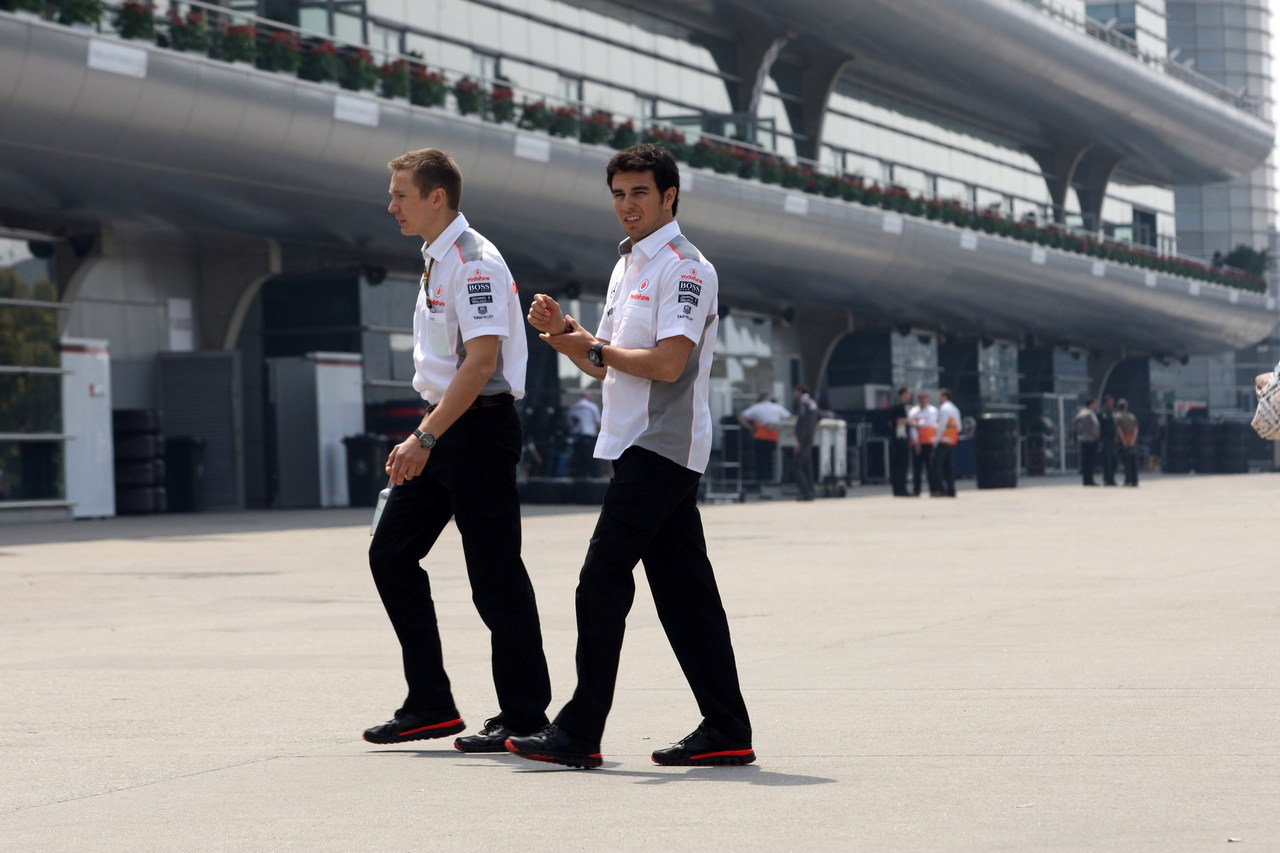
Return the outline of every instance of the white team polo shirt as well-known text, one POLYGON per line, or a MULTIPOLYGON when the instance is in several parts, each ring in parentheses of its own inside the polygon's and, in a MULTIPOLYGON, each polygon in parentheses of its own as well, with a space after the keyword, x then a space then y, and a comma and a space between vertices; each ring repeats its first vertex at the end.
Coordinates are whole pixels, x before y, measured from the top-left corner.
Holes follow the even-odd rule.
POLYGON ((682 334, 696 344, 683 372, 675 382, 660 382, 624 374, 608 366, 603 386, 603 416, 594 456, 604 459, 616 459, 631 446, 643 447, 701 474, 706 469, 713 439, 709 401, 709 381, 718 327, 718 278, 714 267, 681 232, 675 220, 634 245, 625 239, 619 247, 621 256, 611 276, 605 309, 596 337, 626 349, 653 348, 659 340, 682 334))
POLYGON ((470 226, 460 212, 450 225, 422 251, 427 270, 423 275, 414 315, 414 388, 427 402, 438 403, 466 357, 465 342, 479 336, 495 335, 503 338, 495 370, 481 391, 482 395, 509 393, 519 400, 524 395, 527 364, 527 345, 516 285, 498 249, 470 226))

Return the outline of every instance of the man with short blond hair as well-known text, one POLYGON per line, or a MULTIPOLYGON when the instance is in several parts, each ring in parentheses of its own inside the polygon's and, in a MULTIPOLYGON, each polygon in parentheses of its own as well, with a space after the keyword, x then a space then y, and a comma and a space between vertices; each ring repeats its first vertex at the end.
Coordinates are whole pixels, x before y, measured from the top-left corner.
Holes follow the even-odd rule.
POLYGON ((405 235, 421 239, 425 267, 414 313, 414 389, 427 404, 418 429, 392 449, 384 466, 393 486, 369 547, 369 562, 378 591, 400 644, 409 694, 389 722, 365 730, 364 740, 384 745, 444 737, 464 730, 446 672, 428 574, 420 564, 451 519, 459 530, 474 604, 491 635, 492 674, 500 710, 479 733, 454 740, 456 749, 466 752, 502 752, 508 735, 536 731, 545 725, 550 688, 533 588, 520 554, 521 528, 516 469, 524 442, 514 402, 524 395, 527 346, 515 282, 496 247, 472 228, 459 210, 463 177, 452 157, 434 148, 406 153, 390 161, 390 211, 405 235))

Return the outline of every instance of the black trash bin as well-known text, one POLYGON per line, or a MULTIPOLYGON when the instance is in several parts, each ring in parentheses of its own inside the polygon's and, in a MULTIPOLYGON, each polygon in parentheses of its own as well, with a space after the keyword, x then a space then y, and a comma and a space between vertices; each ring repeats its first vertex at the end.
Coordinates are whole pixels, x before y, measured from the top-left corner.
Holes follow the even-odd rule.
POLYGON ((387 485, 385 465, 389 450, 386 436, 374 434, 357 434, 342 439, 346 450, 349 505, 353 507, 372 507, 376 505, 379 492, 387 485))
POLYGON ((168 512, 203 512, 206 508, 205 482, 206 478, 205 459, 205 442, 203 438, 187 436, 166 436, 164 443, 164 458, 165 494, 168 512))
POLYGON ((1011 416, 995 415, 983 415, 976 422, 975 438, 976 452, 975 458, 976 484, 979 489, 1004 488, 1013 488, 1017 486, 1019 436, 1017 419, 1011 416))

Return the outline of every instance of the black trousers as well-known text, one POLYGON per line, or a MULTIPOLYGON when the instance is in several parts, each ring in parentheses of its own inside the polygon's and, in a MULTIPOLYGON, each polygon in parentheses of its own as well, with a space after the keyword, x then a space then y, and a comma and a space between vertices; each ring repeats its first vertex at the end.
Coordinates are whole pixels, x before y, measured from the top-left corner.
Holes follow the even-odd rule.
POLYGON ((1083 481, 1083 485, 1096 485, 1094 477, 1098 454, 1099 443, 1095 441, 1080 441, 1080 462, 1083 481))
POLYGON ((812 443, 798 446, 793 456, 793 475, 799 491, 800 498, 806 500, 813 500, 816 495, 815 486, 814 455, 812 443))
POLYGON ((939 494, 953 497, 956 495, 954 465, 954 445, 940 443, 935 446, 933 464, 935 469, 939 487, 939 494))
POLYGON ((909 495, 907 489, 907 482, 910 460, 910 447, 907 439, 892 438, 890 452, 890 477, 893 495, 909 495))
POLYGON ((458 715, 445 668, 428 572, 420 565, 449 521, 454 520, 461 536, 473 603, 491 633, 492 673, 500 710, 508 727, 523 734, 543 727, 551 692, 534 592, 520 555, 521 539, 520 506, 515 473, 522 445, 520 421, 513 404, 467 410, 440 439, 421 475, 393 488, 368 552, 374 581, 401 646, 408 693, 401 710, 448 717, 458 715))
POLYGON ((1116 452, 1116 446, 1114 442, 1108 442, 1104 441, 1100 443, 1100 451, 1103 473, 1103 484, 1112 486, 1116 485, 1115 475, 1117 467, 1116 452))
POLYGON ((556 717, 556 723, 575 736, 598 743, 602 736, 613 699, 626 619, 635 597, 634 567, 642 561, 660 620, 706 724, 733 741, 750 743, 751 727, 739 684, 728 624, 706 549, 704 533, 695 500, 700 475, 648 450, 632 447, 618 459, 580 575, 576 596, 578 636, 576 658, 578 684, 572 697, 556 717))
POLYGON ((774 461, 776 453, 777 442, 768 440, 752 438, 752 443, 754 464, 751 473, 751 478, 760 483, 773 482, 775 478, 774 469, 774 461))
POLYGON ((1124 485, 1129 486, 1138 486, 1138 462, 1137 451, 1135 447, 1122 447, 1120 451, 1124 472, 1124 485))
POLYGON ((920 495, 922 491, 922 482, 927 480, 930 493, 934 493, 938 491, 936 480, 932 465, 934 446, 930 444, 920 444, 912 456, 913 464, 913 490, 915 495, 920 495))

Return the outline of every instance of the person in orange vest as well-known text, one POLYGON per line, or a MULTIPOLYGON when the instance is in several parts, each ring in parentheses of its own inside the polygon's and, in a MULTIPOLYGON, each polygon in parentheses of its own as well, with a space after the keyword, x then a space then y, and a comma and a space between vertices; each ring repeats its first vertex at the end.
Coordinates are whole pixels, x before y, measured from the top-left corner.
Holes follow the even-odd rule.
POLYGON ((955 497, 954 450, 958 440, 961 427, 961 418, 959 409, 951 400, 949 389, 944 388, 939 391, 940 405, 938 411, 938 419, 937 432, 934 438, 934 464, 940 489, 936 496, 955 497))
POLYGON ((790 420, 792 412, 772 399, 767 392, 760 394, 755 403, 743 410, 738 417, 739 422, 752 438, 752 460, 754 464, 747 476, 759 482, 771 482, 775 480, 775 461, 779 436, 778 424, 790 420))
POLYGON ((1128 404, 1124 398, 1116 402, 1116 413, 1114 417, 1116 436, 1124 469, 1124 486, 1138 487, 1138 471, 1136 451, 1136 444, 1139 432, 1138 420, 1134 414, 1128 410, 1128 404))
POLYGON ((919 496, 922 490, 922 481, 927 477, 930 494, 936 494, 941 490, 938 485, 937 477, 932 465, 934 445, 934 438, 937 432, 938 409, 930 403, 928 392, 920 391, 917 395, 917 404, 909 410, 910 438, 913 454, 913 487, 914 495, 919 496))

